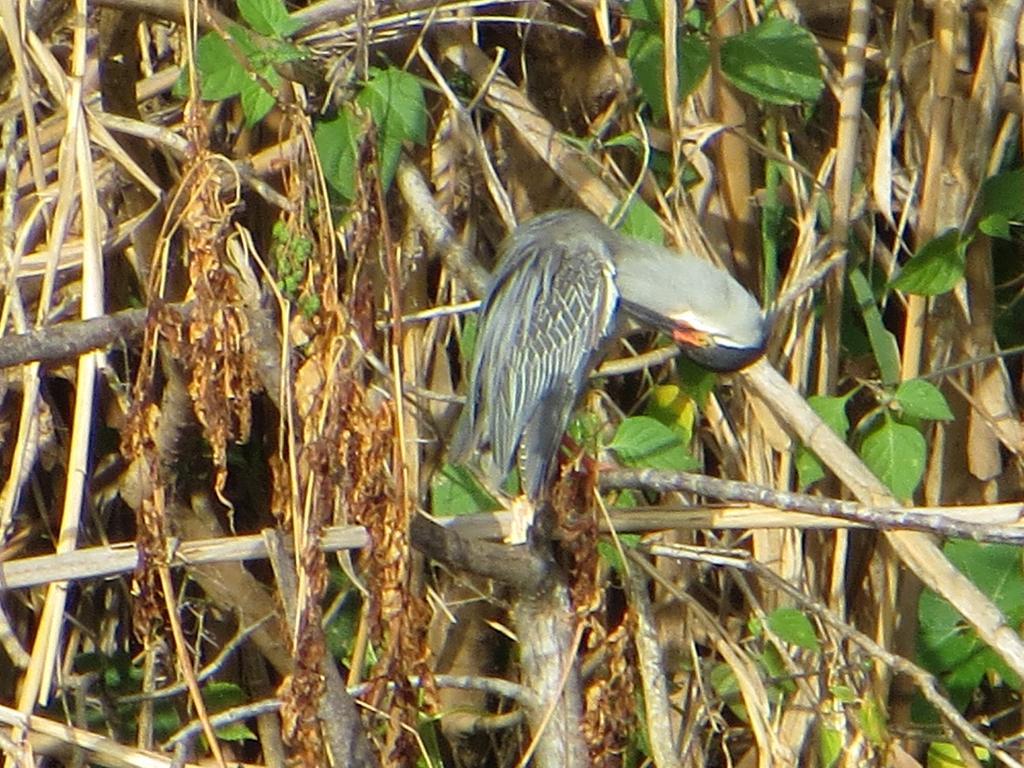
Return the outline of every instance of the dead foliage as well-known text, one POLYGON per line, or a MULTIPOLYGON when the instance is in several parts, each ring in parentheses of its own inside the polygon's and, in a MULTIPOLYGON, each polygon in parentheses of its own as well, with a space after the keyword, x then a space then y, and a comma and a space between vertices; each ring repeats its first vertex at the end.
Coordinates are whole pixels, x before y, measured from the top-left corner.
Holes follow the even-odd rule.
MULTIPOLYGON (((875 420, 902 418, 896 385, 924 377, 946 398, 953 418, 907 418, 927 445, 914 500, 931 510, 1014 532, 1021 491, 1020 363, 1005 348, 1019 343, 1019 231, 1002 240, 977 228, 983 180, 1021 165, 1020 3, 887 2, 658 4, 664 29, 695 23, 711 54, 708 72, 691 94, 657 114, 628 60, 643 3, 321 3, 246 16, 236 6, 102 0, 102 4, 0 2, 0 341, 22 356, 0 376, 0 567, 53 556, 9 589, 0 574, 0 747, 7 765, 79 764, 412 765, 663 765, 893 765, 1022 763, 1019 681, 1024 665, 1016 605, 923 532, 864 530, 853 521, 746 504, 709 505, 711 494, 598 491, 610 437, 627 416, 658 411, 710 475, 796 491, 814 454, 822 471, 811 491, 879 508, 896 502, 856 454, 875 420), (416 551, 410 522, 425 511, 443 517, 438 488, 472 332, 460 302, 478 298, 481 272, 514 222, 556 207, 581 207, 618 219, 622 201, 642 200, 656 235, 718 262, 773 305, 775 325, 766 363, 702 388, 667 354, 629 362, 587 402, 583 461, 566 460, 553 500, 551 559, 501 549, 497 518, 482 513, 448 522, 445 566, 416 551), (824 93, 802 106, 770 104, 738 89, 722 72, 721 47, 772 17, 811 31, 824 93), (966 234, 956 287, 933 297, 892 288, 909 257, 952 228, 966 234), (937 673, 919 651, 921 604, 937 594, 955 608, 956 636, 981 638, 959 665, 937 673), (247 74, 250 91, 204 100, 195 74, 210 30, 247 74), (379 125, 384 72, 409 72, 424 93, 422 128, 379 125), (261 554, 210 566, 181 557, 179 543, 262 535, 261 554), (113 543, 137 547, 134 574, 103 572, 87 551, 113 543), (853 431, 839 438, 806 406, 808 397, 840 397, 853 431), (350 119, 341 158, 321 157, 316 146, 325 122, 350 119), (324 552, 324 534, 355 525, 368 543, 358 551, 324 552), (457 554, 473 552, 478 573, 460 571, 457 554), (957 688, 957 668, 976 674, 973 686, 957 688)), ((662 94, 686 77, 682 38, 659 49, 662 94)), ((632 335, 612 353, 618 359, 659 346, 653 335, 632 335)))

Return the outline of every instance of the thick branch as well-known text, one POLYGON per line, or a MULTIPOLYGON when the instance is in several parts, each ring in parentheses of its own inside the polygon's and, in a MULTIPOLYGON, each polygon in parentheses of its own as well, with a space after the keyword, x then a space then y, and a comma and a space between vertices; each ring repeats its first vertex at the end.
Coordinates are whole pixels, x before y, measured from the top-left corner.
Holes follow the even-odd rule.
POLYGON ((86 352, 102 348, 120 340, 131 340, 138 337, 145 326, 147 309, 132 309, 91 319, 66 322, 33 330, 26 333, 7 336, 0 340, 0 369, 31 362, 51 363, 74 359, 86 352))
POLYGON ((430 558, 454 568, 497 580, 526 594, 539 592, 550 576, 548 564, 525 547, 498 544, 477 539, 468 539, 422 515, 418 515, 412 519, 410 530, 412 544, 430 558))

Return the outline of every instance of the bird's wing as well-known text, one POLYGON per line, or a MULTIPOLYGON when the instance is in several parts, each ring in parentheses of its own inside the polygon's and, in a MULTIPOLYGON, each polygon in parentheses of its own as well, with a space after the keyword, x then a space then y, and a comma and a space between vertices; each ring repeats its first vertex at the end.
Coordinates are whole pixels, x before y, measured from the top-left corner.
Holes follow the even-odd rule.
POLYGON ((508 253, 495 277, 494 284, 481 310, 467 402, 451 452, 457 461, 483 445, 490 445, 496 479, 506 476, 523 445, 523 491, 534 498, 540 493, 564 431, 597 352, 612 328, 617 299, 612 262, 605 256, 569 243, 553 246, 524 248, 508 253))

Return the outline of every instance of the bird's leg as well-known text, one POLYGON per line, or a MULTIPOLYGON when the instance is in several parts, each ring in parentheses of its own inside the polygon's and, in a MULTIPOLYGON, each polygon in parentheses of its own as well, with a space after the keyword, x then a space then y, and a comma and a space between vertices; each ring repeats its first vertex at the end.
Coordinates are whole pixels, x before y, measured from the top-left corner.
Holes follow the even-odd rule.
MULTIPOLYGON (((529 539, 529 532, 536 522, 537 504, 524 494, 518 495, 510 500, 502 493, 495 495, 510 514, 508 524, 503 526, 503 541, 508 544, 519 545, 527 543, 529 539)), ((582 465, 582 471, 587 475, 593 474, 602 469, 615 469, 620 467, 614 464, 600 461, 587 452, 583 445, 566 434, 562 439, 562 448, 570 458, 569 463, 582 465)))
POLYGON ((503 539, 505 543, 516 545, 525 544, 528 540, 529 531, 534 522, 536 508, 533 502, 525 495, 518 495, 510 501, 507 508, 510 514, 509 524, 504 530, 503 539))

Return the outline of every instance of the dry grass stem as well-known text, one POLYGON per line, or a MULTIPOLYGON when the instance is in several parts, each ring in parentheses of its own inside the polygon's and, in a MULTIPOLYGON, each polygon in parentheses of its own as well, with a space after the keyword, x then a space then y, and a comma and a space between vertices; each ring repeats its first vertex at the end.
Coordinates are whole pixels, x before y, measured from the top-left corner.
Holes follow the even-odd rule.
MULTIPOLYGON (((1024 679, 1022 388, 1022 2, 894 1, 886 3, 455 0, 176 3, 164 0, 0 2, 0 748, 4 765, 174 765, 697 766, 1023 765, 1020 679, 1024 679), (604 351, 559 454, 550 496, 550 531, 520 548, 504 543, 512 501, 473 482, 479 457, 453 467, 447 454, 499 245, 518 222, 554 208, 585 208, 625 231, 710 260, 754 293, 773 321, 765 357, 739 373, 712 376, 689 362, 672 339, 630 321, 604 351)), ((731 306, 680 317, 730 327, 731 306)))

